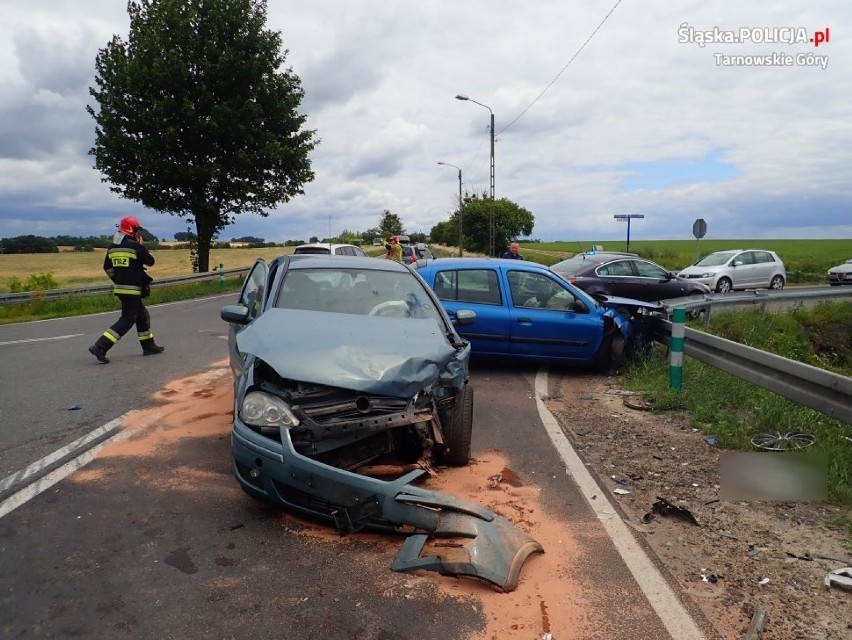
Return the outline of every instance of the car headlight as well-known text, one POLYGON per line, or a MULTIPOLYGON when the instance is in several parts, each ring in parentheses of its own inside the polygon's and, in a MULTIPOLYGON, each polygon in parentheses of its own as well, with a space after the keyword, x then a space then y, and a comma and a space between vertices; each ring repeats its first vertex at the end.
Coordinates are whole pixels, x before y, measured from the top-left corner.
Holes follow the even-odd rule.
POLYGON ((279 398, 263 392, 254 391, 247 393, 241 404, 239 415, 242 421, 248 425, 260 427, 293 427, 299 425, 299 419, 293 415, 288 404, 279 398))
POLYGON ((702 279, 703 278, 710 278, 715 276, 715 272, 705 272, 701 274, 702 279))

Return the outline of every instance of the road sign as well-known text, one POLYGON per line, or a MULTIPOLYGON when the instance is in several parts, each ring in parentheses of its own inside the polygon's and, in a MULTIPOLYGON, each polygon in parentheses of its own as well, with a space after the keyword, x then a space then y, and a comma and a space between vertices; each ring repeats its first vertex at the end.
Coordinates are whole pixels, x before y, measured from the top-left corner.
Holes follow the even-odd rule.
POLYGON ((704 237, 706 233, 707 229, 707 225, 704 219, 696 219, 693 225, 693 234, 696 239, 700 239, 704 237))

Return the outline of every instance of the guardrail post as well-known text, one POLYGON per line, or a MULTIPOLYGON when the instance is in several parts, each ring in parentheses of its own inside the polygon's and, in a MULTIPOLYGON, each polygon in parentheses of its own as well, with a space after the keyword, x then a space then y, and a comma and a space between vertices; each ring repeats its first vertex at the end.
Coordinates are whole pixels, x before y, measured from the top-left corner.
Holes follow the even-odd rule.
POLYGON ((682 374, 684 343, 686 314, 685 308, 675 308, 672 315, 671 334, 669 375, 670 388, 680 391, 682 387, 682 374))
POLYGON ((220 288, 223 289, 225 288, 225 279, 223 263, 220 263, 219 266, 220 284, 220 288))

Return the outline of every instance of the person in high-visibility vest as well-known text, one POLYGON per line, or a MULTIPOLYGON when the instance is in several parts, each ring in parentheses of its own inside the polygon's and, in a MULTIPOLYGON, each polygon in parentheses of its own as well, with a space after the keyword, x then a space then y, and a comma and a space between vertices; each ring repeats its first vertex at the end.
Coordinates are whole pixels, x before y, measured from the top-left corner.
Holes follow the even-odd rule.
POLYGON ((117 296, 121 303, 121 316, 112 326, 103 333, 88 351, 102 363, 109 363, 106 353, 135 325, 144 356, 162 353, 165 348, 155 343, 150 324, 150 315, 142 300, 149 295, 152 278, 146 272, 146 267, 153 266, 155 262, 154 258, 144 245, 141 233, 142 225, 135 216, 125 216, 120 222, 105 256, 103 268, 113 283, 113 294, 117 296))

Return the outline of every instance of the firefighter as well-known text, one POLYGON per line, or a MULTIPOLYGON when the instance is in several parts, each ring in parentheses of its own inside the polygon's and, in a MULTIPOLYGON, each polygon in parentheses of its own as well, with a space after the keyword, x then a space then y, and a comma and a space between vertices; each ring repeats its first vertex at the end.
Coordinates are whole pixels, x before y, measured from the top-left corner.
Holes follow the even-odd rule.
POLYGON ((146 267, 154 265, 155 259, 144 246, 141 233, 142 225, 135 216, 125 216, 120 222, 104 260, 103 268, 113 283, 113 292, 118 298, 121 304, 121 316, 112 326, 103 333, 88 351, 102 363, 109 363, 106 353, 112 347, 135 325, 144 356, 162 353, 165 348, 156 344, 150 325, 150 315, 142 300, 149 295, 152 278, 146 272, 146 267))

